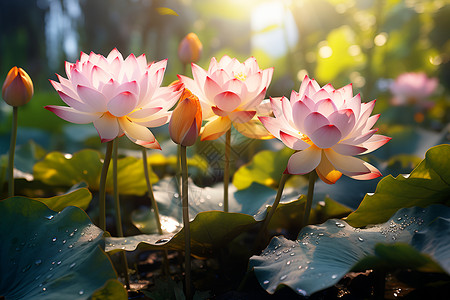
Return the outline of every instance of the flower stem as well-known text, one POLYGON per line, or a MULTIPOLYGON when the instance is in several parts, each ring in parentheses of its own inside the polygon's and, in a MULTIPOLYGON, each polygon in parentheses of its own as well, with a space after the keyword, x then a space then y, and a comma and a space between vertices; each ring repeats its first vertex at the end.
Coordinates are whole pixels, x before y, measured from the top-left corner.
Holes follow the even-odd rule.
POLYGON ((309 218, 312 205, 314 190, 314 186, 316 181, 318 177, 316 172, 314 169, 309 175, 309 182, 307 198, 304 215, 303 222, 303 227, 307 226, 309 222, 309 218))
POLYGON ((187 165, 186 150, 186 146, 181 146, 181 150, 180 154, 181 160, 182 190, 181 192, 182 200, 183 224, 184 228, 185 244, 185 291, 186 299, 192 299, 191 282, 191 259, 190 255, 191 251, 190 246, 189 211, 188 196, 188 178, 187 165))
POLYGON ((225 156, 224 177, 224 212, 228 212, 229 208, 228 199, 228 188, 229 184, 230 168, 230 162, 231 142, 231 128, 226 132, 225 151, 225 156))
POLYGON ((270 209, 259 232, 258 237, 255 242, 254 253, 258 250, 259 245, 263 244, 264 236, 271 219, 274 214, 281 199, 285 184, 289 176, 289 174, 285 173, 284 172, 280 180, 278 188, 276 197, 271 209, 270 209))
MULTIPOLYGON (((114 194, 113 192, 114 197, 116 217, 116 227, 118 237, 123 237, 123 232, 121 214, 119 194, 118 187, 118 170, 117 172, 118 164, 118 143, 116 140, 113 144, 113 184, 114 194)), ((121 251, 121 257, 122 265, 125 277, 125 281, 127 289, 130 289, 130 282, 128 272, 128 264, 126 256, 125 251, 121 251)))
POLYGON ((144 172, 145 177, 148 191, 148 197, 150 198, 151 202, 151 207, 153 208, 157 225, 157 229, 159 234, 162 235, 163 233, 161 225, 159 211, 157 203, 154 196, 152 185, 150 179, 150 177, 148 165, 147 152, 145 148, 143 148, 142 151, 143 162, 144 172))
POLYGON ((18 113, 18 107, 14 106, 13 109, 13 115, 12 126, 10 144, 9 156, 8 171, 8 177, 9 181, 8 190, 8 196, 13 198, 14 194, 14 158, 16 142, 17 133, 18 113))
MULTIPOLYGON (((154 196, 152 185, 150 179, 149 167, 147 156, 147 150, 144 148, 142 148, 142 152, 144 172, 147 187, 148 193, 148 197, 150 198, 151 202, 151 206, 154 210, 158 233, 161 235, 163 234, 160 217, 158 205, 154 196)), ((168 253, 167 249, 164 249, 163 252, 164 256, 163 261, 163 269, 165 274, 169 276, 169 266, 168 253)))
POLYGON ((106 182, 108 170, 110 164, 112 153, 114 140, 107 142, 107 147, 104 160, 103 165, 101 172, 100 184, 99 189, 99 228, 106 232, 106 182))

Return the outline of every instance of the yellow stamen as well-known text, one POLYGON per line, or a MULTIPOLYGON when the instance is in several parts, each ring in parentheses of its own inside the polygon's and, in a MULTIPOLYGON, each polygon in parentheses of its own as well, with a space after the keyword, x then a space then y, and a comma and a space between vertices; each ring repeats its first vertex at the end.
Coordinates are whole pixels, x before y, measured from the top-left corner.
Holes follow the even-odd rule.
POLYGON ((313 145, 313 144, 310 138, 304 134, 300 132, 299 133, 299 134, 301 138, 301 140, 311 145, 313 145))
POLYGON ((240 73, 234 73, 234 77, 239 80, 244 81, 246 80, 246 75, 242 72, 238 72, 240 73))

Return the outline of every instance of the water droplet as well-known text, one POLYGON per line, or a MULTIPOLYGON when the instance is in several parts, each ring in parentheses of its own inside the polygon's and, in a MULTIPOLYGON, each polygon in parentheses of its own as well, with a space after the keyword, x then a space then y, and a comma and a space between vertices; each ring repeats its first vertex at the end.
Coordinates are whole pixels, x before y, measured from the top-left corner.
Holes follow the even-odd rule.
POLYGON ((39 259, 35 261, 35 265, 39 266, 39 265, 43 262, 39 259))
POLYGON ((280 279, 281 281, 287 278, 287 275, 284 275, 280 277, 280 279))
POLYGON ((298 269, 302 269, 302 268, 301 264, 298 268, 298 269))
POLYGON ((178 193, 174 193, 173 197, 175 198, 179 198, 179 194, 178 193))
POLYGON ((359 237, 358 236, 358 240, 361 242, 365 241, 364 240, 363 238, 359 237))
POLYGON ((268 280, 266 280, 262 283, 265 285, 269 284, 271 282, 268 280))
POLYGON ((73 248, 73 245, 72 244, 68 246, 69 249, 73 248))
POLYGON ((319 233, 318 236, 324 236, 324 233, 319 233))
POLYGON ((52 242, 56 242, 57 238, 55 236, 52 240, 52 242))
POLYGON ((337 274, 333 274, 331 277, 333 279, 335 279, 339 276, 337 274))
POLYGON ((223 206, 223 203, 218 203, 218 206, 221 207, 223 206))
POLYGON ((65 244, 66 242, 66 240, 63 240, 62 243, 65 244))
POLYGON ((294 252, 289 255, 293 256, 295 255, 295 254, 294 252))
POLYGON ((68 267, 71 269, 74 267, 75 267, 76 263, 75 262, 73 263, 68 267))
POLYGON ((94 239, 90 238, 89 237, 88 242, 92 242, 92 240, 94 239))
POLYGON ((49 216, 44 217, 49 220, 51 220, 55 217, 53 215, 49 215, 49 216))
POLYGON ((73 237, 75 233, 76 232, 73 232, 68 235, 71 237, 73 237))
POLYGON ((76 228, 75 227, 74 232, 77 232, 79 230, 76 228))
POLYGON ((334 224, 339 228, 343 228, 346 226, 344 224, 337 222, 334 224))
POLYGON ((401 221, 402 219, 402 217, 397 218, 398 221, 401 221))
POLYGON ((63 262, 59 261, 58 260, 57 265, 59 265, 63 262))
POLYGON ((287 261, 286 264, 286 265, 290 265, 291 263, 291 261, 287 261))
POLYGON ((42 291, 45 292, 47 290, 44 286, 44 288, 42 288, 42 291))
POLYGON ((83 295, 84 294, 84 290, 80 290, 78 293, 79 295, 83 295))

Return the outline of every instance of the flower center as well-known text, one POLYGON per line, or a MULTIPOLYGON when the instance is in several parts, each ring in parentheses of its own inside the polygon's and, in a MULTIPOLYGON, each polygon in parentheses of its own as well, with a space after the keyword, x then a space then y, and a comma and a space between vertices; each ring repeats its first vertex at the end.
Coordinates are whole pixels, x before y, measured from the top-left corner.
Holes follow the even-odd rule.
POLYGON ((241 81, 245 81, 246 79, 246 75, 242 72, 238 72, 240 73, 234 73, 234 77, 239 80, 241 81))
POLYGON ((299 134, 301 138, 301 140, 311 145, 313 145, 313 144, 310 138, 304 134, 300 132, 299 133, 299 134))

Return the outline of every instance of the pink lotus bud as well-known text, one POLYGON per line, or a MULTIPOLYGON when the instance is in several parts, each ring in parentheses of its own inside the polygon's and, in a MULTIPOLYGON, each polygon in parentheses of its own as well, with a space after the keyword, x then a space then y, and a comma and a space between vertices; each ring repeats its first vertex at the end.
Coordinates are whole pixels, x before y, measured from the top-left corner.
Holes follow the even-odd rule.
POLYGON ((5 102, 9 105, 19 107, 17 106, 22 106, 29 102, 34 92, 33 84, 31 79, 27 73, 21 68, 17 68, 15 65, 8 73, 3 85, 2 92, 2 96, 5 102))
POLYGON ((202 44, 199 39, 197 35, 194 33, 190 33, 179 43, 178 54, 179 58, 183 64, 189 64, 193 62, 197 62, 199 60, 202 53, 202 44))
POLYGON ((198 98, 185 89, 182 99, 174 110, 169 124, 169 131, 171 138, 174 142, 183 146, 192 146, 196 141, 199 135, 202 123, 202 110, 198 98))

